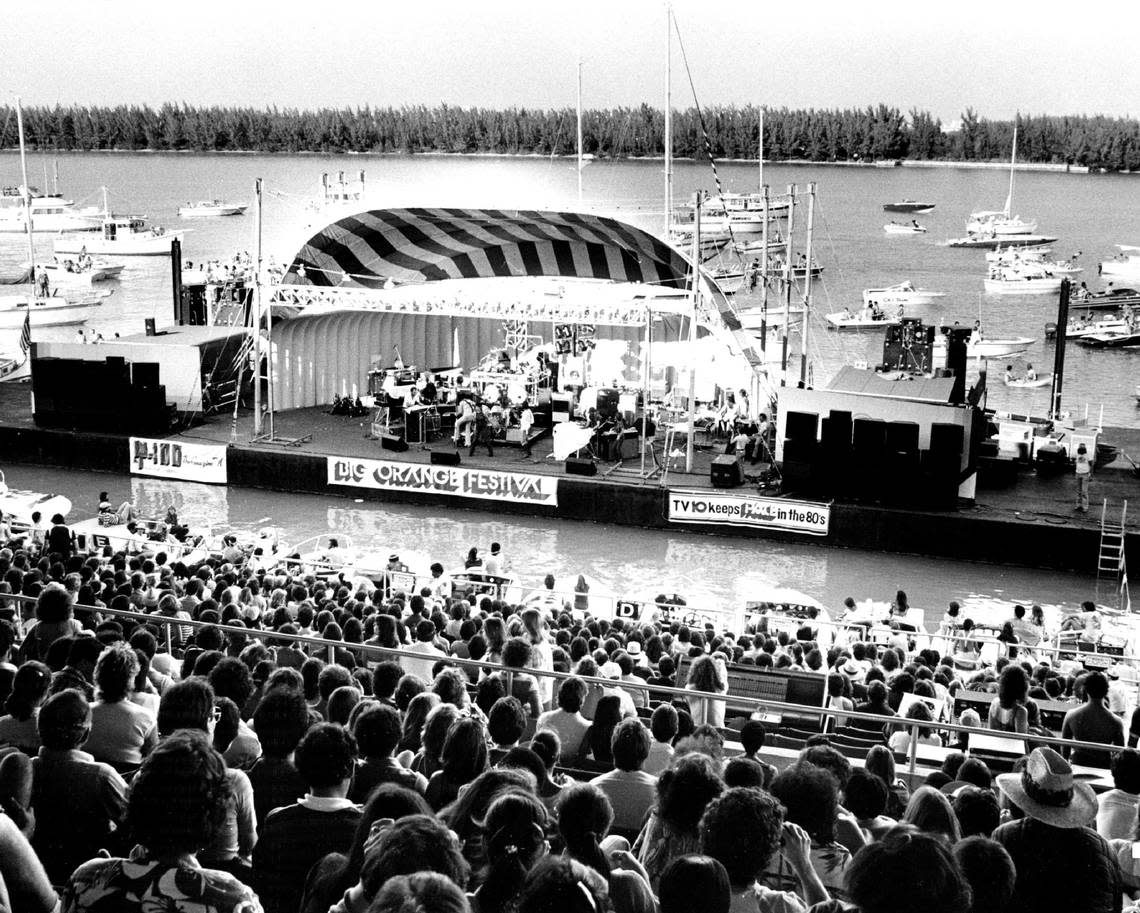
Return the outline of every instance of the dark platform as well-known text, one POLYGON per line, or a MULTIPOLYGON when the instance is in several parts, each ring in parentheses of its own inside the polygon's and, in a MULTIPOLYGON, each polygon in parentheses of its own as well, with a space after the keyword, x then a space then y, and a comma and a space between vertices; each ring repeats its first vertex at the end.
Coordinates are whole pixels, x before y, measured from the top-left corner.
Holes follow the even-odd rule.
MULTIPOLYGON (((1140 567, 1140 482, 1123 459, 1095 474, 1092 485, 1092 510, 1086 515, 1074 513, 1075 481, 1070 473, 1048 479, 1022 469, 1012 487, 979 491, 975 505, 955 511, 919 511, 875 504, 833 502, 828 536, 824 538, 740 526, 673 524, 666 519, 669 487, 713 491, 709 467, 724 445, 697 450, 692 474, 670 468, 665 486, 660 479, 642 480, 637 472, 641 459, 627 456, 623 471, 607 472, 613 464, 600 463, 595 478, 567 474, 562 462, 550 459, 550 435, 535 443, 532 459, 523 459, 518 446, 497 446, 491 459, 482 448, 471 458, 462 450, 462 466, 559 477, 558 507, 431 494, 342 487, 327 483, 327 455, 428 464, 433 451, 456 451, 448 438, 393 454, 369 436, 370 419, 334 416, 314 407, 276 415, 276 435, 283 439, 308 439, 293 446, 266 442, 252 443, 252 414, 242 411, 234 428, 231 416, 217 416, 174 437, 193 442, 227 444, 229 484, 375 500, 438 504, 502 513, 523 514, 752 538, 770 538, 880 551, 1095 573, 1099 543, 1100 501, 1106 497, 1118 517, 1121 501, 1131 499, 1136 504, 1128 525, 1128 556, 1133 567, 1140 567)), ((123 434, 38 428, 33 424, 27 384, 0 383, 0 463, 29 463, 122 473, 129 472, 128 438, 123 434)), ((1140 430, 1111 429, 1105 436, 1127 452, 1140 456, 1140 430)), ((726 493, 775 496, 749 483, 726 493)), ((626 453, 637 451, 631 438, 626 453)))

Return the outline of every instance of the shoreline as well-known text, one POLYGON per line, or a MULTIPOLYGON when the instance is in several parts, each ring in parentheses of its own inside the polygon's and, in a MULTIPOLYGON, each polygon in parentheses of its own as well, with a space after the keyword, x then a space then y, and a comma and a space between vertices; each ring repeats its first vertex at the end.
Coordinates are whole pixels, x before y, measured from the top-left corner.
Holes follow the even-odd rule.
MULTIPOLYGON (((448 152, 436 150, 417 152, 402 152, 298 150, 293 151, 245 150, 181 150, 125 149, 61 150, 53 149, 28 149, 30 155, 72 156, 93 155, 194 156, 240 157, 247 156, 269 156, 389 158, 412 158, 419 157, 509 160, 553 160, 574 162, 576 154, 472 152, 448 152)), ((903 168, 933 169, 944 168, 968 170, 1010 170, 1009 161, 923 160, 902 159, 871 162, 855 161, 815 161, 808 159, 765 159, 763 164, 771 166, 886 169, 903 168)), ((1019 162, 1014 165, 1014 171, 1088 175, 1093 174, 1113 174, 1130 175, 1135 173, 1127 170, 1113 171, 1063 163, 1039 163, 1019 162)), ((619 158, 594 157, 587 160, 591 164, 648 163, 664 163, 663 156, 630 156, 619 158)), ((717 158, 721 164, 746 165, 759 165, 757 158, 717 158)), ((673 162, 702 164, 707 160, 684 156, 673 156, 673 162)), ((0 154, 19 155, 18 148, 2 148, 0 154)))

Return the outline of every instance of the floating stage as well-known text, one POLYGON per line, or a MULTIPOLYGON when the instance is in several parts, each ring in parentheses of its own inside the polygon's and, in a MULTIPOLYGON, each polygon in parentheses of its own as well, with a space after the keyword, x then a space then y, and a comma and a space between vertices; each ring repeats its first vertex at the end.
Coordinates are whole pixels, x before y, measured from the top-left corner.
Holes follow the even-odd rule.
MULTIPOLYGON (((124 474, 136 473, 282 491, 515 514, 750 538, 808 542, 828 546, 1095 573, 1100 539, 1098 509, 1085 516, 1073 512, 1075 484, 1071 474, 1048 478, 1024 471, 1012 487, 979 490, 974 505, 956 510, 922 511, 874 503, 802 501, 794 492, 760 491, 754 483, 730 488, 715 488, 710 478, 713 462, 723 448, 697 447, 691 474, 671 465, 664 478, 642 479, 634 441, 627 442, 625 469, 607 473, 612 464, 599 462, 596 477, 568 474, 564 462, 552 459, 549 433, 534 444, 532 459, 524 460, 518 447, 496 446, 493 458, 482 449, 470 458, 464 448, 457 465, 432 465, 433 454, 456 454, 449 439, 392 452, 370 437, 370 418, 332 415, 316 407, 277 412, 274 431, 281 442, 253 441, 253 414, 217 415, 184 432, 146 440, 112 432, 39 427, 33 422, 28 385, 0 383, 0 450, 5 464, 26 463, 124 474)), ((1100 469, 1093 479, 1093 504, 1106 497, 1112 506, 1136 495, 1140 485, 1126 465, 1100 469)), ((1125 448, 1140 453, 1140 430, 1114 429, 1110 436, 1125 448)), ((1130 524, 1127 540, 1130 559, 1140 562, 1140 529, 1130 524)))

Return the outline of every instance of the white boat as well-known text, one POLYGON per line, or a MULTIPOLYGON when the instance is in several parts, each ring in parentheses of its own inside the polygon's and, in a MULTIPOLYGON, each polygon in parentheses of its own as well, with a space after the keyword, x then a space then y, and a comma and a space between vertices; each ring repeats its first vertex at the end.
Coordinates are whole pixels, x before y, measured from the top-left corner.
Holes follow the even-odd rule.
POLYGON ((183 218, 211 218, 243 215, 249 204, 239 204, 216 200, 200 201, 179 207, 178 215, 183 218))
MULTIPOLYGON (((74 202, 58 195, 44 194, 34 187, 29 187, 32 231, 46 233, 94 231, 98 229, 98 221, 85 216, 78 211, 74 202)), ((0 193, 0 233, 24 233, 26 229, 24 210, 24 187, 4 187, 0 193)))
POLYGON ((81 292, 76 291, 69 294, 38 297, 30 293, 13 296, 0 297, 0 329, 21 329, 27 314, 31 327, 65 326, 85 323, 91 315, 92 309, 102 304, 103 300, 110 295, 111 291, 81 292))
POLYGON ((882 328, 899 324, 904 316, 903 308, 901 304, 896 311, 889 314, 880 309, 868 306, 854 312, 849 309, 826 315, 826 321, 829 328, 838 330, 847 329, 859 329, 882 328))
POLYGON ((1032 379, 1025 378, 1003 379, 1004 386, 1018 388, 1038 388, 1048 386, 1052 380, 1052 373, 1038 375, 1032 379))
POLYGON ((1015 124, 1011 148, 1011 156, 1008 194, 1002 211, 981 211, 972 213, 966 225, 967 235, 981 235, 1005 238, 1012 236, 1029 236, 1037 231, 1037 221, 1027 221, 1012 215, 1013 196, 1017 141, 1017 128, 1015 124))
POLYGON ((33 512, 39 512, 46 527, 52 516, 59 513, 66 518, 72 507, 70 500, 63 496, 9 488, 3 472, 0 470, 0 511, 6 516, 12 516, 19 524, 30 525, 32 521, 31 516, 33 512))
POLYGON ((1012 244, 1005 247, 999 246, 995 249, 987 252, 985 256, 987 263, 1000 264, 1009 261, 1028 261, 1041 262, 1052 249, 1046 245, 1037 245, 1029 246, 1012 244))
POLYGON ((55 255, 100 254, 118 256, 169 256, 173 239, 181 239, 186 230, 169 231, 161 227, 148 227, 144 218, 136 216, 116 216, 110 213, 107 202, 107 192, 104 186, 104 213, 99 234, 92 236, 61 236, 53 241, 55 255))
POLYGON ((863 290, 863 301, 866 306, 877 304, 882 307, 890 307, 900 305, 929 305, 946 296, 945 292, 917 288, 908 280, 893 286, 863 290))
POLYGON ((21 380, 30 376, 30 358, 26 352, 18 353, 0 352, 0 381, 12 381, 21 380))
MULTIPOLYGON (((782 327, 785 322, 785 315, 783 307, 778 305, 769 305, 766 316, 759 307, 738 311, 737 316, 743 328, 753 333, 760 333, 762 324, 770 329, 782 327)), ((788 313, 788 320, 794 325, 802 322, 804 311, 802 305, 790 306, 788 313)))
POLYGON ((884 231, 889 234, 902 235, 910 235, 926 233, 927 229, 916 222, 906 223, 893 221, 886 223, 883 227, 884 231))
POLYGON ((1102 334, 1117 333, 1117 334, 1130 332, 1131 326, 1125 319, 1113 317, 1090 322, 1077 318, 1070 318, 1066 331, 1066 339, 1077 339, 1087 336, 1102 334))
POLYGON ((1013 245, 1030 247, 1034 247, 1052 243, 1058 240, 1057 237, 1032 234, 1019 236, 1003 236, 990 232, 972 234, 965 237, 950 239, 944 242, 945 246, 953 248, 978 249, 987 249, 991 250, 1013 245))
POLYGON ((1009 338, 1000 338, 975 340, 971 338, 967 345, 967 358, 985 358, 1006 356, 1019 354, 1025 351, 1033 344, 1034 339, 1026 337, 1013 337, 1009 338))
POLYGON ((118 278, 126 264, 100 259, 96 260, 84 259, 82 255, 74 259, 56 257, 50 262, 38 264, 38 268, 44 269, 47 273, 52 286, 67 285, 91 285, 97 282, 107 281, 118 278))
POLYGON ((1140 247, 1136 246, 1119 244, 1115 246, 1121 251, 1114 258, 1100 262, 1098 270, 1099 275, 1116 278, 1126 278, 1130 280, 1140 279, 1140 247))
POLYGON ((1058 292, 1064 277, 1052 274, 1042 269, 1000 267, 992 270, 984 281, 984 289, 987 294, 1046 294, 1058 292))

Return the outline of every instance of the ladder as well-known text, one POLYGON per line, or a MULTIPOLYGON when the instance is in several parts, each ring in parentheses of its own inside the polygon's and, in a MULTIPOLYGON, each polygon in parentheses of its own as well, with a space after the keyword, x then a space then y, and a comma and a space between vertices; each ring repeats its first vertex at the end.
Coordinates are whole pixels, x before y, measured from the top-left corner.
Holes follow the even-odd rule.
POLYGON ((1102 510, 1097 572, 1097 593, 1100 598, 1102 580, 1111 582, 1116 600, 1117 608, 1121 608, 1127 593, 1127 579, 1125 563, 1125 529, 1127 501, 1123 502, 1118 521, 1109 517, 1107 497, 1102 503, 1102 510))

